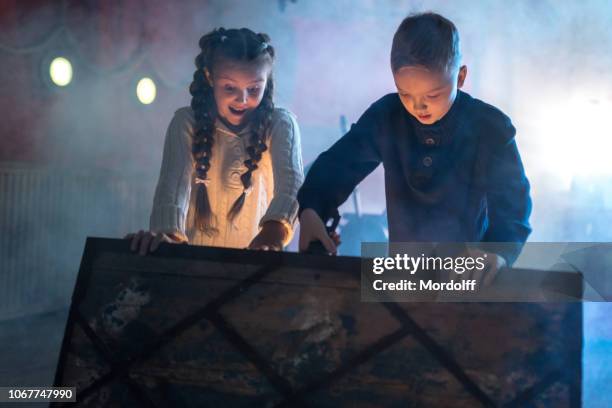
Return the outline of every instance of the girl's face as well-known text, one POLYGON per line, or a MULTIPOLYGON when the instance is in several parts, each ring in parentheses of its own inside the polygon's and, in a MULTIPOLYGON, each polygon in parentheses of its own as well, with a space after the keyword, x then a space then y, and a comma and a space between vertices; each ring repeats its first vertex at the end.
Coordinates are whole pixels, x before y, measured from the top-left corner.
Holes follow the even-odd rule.
POLYGON ((271 69, 271 64, 261 62, 249 64, 245 63, 220 61, 213 71, 212 75, 206 70, 206 76, 214 91, 214 96, 219 116, 232 125, 237 126, 245 125, 254 111, 259 105, 263 97, 271 69))
POLYGON ((407 111, 422 124, 432 124, 441 119, 450 109, 457 94, 457 89, 462 87, 467 73, 467 67, 463 66, 452 74, 435 72, 421 66, 404 66, 393 73, 395 83, 402 103, 407 111))

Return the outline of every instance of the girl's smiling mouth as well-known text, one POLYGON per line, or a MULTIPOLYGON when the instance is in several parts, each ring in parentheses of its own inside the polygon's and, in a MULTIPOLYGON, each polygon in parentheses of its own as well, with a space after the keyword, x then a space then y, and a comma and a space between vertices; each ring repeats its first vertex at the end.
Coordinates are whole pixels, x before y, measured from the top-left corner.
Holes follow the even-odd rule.
POLYGON ((229 109, 229 111, 233 114, 237 116, 242 116, 245 112, 246 114, 247 109, 245 108, 241 109, 237 108, 234 108, 230 106, 229 109))

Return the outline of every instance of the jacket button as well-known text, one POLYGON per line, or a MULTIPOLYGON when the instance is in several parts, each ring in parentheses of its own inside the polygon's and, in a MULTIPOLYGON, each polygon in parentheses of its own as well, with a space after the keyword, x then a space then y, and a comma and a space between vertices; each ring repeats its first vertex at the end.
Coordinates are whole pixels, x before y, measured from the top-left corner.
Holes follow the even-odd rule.
POLYGON ((428 138, 426 139, 425 140, 425 144, 431 146, 435 144, 435 140, 432 138, 428 138))
POLYGON ((432 164, 432 158, 429 156, 427 156, 423 158, 422 162, 425 167, 430 167, 432 164))

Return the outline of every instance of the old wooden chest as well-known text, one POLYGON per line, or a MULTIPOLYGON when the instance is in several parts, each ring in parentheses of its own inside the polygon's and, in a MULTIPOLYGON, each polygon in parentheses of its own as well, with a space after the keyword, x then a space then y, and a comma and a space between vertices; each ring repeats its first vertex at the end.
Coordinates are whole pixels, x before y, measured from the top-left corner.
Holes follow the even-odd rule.
POLYGON ((580 303, 479 303, 457 304, 415 303, 368 303, 360 301, 360 258, 326 257, 175 245, 163 245, 155 255, 143 257, 130 253, 127 240, 88 239, 73 298, 56 376, 56 385, 76 386, 78 406, 267 407, 470 407, 483 406, 578 407, 581 401, 582 308, 580 303))

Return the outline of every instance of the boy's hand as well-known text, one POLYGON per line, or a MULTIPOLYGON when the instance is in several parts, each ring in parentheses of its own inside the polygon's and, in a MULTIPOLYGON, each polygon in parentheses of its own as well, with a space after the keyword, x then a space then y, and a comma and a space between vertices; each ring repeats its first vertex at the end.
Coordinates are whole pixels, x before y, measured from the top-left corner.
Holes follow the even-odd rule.
POLYGON ((128 234, 123 238, 131 240, 131 244, 130 249, 134 252, 138 251, 139 255, 143 256, 150 252, 154 252, 159 246, 160 242, 175 243, 179 243, 186 242, 175 236, 162 233, 156 233, 152 231, 145 231, 141 230, 137 233, 132 233, 128 234))
POLYGON ((339 245, 339 237, 336 233, 334 238, 330 237, 322 220, 314 210, 308 208, 303 210, 300 216, 300 226, 299 247, 299 251, 303 252, 307 250, 310 243, 314 241, 320 241, 328 252, 335 255, 337 252, 337 242, 339 245))
POLYGON ((287 237, 288 233, 287 229, 281 222, 275 221, 266 221, 263 225, 261 230, 248 246, 248 249, 255 250, 264 250, 281 251, 283 247, 283 243, 287 237))
POLYGON ((469 249, 467 256, 474 258, 480 257, 484 258, 484 263, 485 267, 481 270, 475 268, 470 271, 466 271, 461 278, 466 280, 471 279, 475 280, 484 287, 490 286, 501 269, 507 266, 505 259, 499 255, 491 252, 487 252, 480 249, 469 249))

